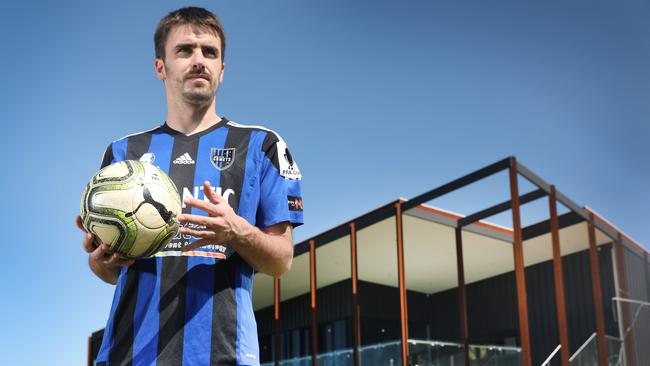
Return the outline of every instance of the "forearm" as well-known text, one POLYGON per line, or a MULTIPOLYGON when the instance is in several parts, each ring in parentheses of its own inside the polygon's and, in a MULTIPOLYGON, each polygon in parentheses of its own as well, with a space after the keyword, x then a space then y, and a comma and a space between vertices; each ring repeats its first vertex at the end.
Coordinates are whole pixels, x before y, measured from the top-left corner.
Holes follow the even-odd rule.
POLYGON ((90 255, 88 261, 91 270, 95 275, 105 282, 111 284, 115 285, 119 276, 120 271, 119 267, 112 266, 108 266, 93 259, 90 255))
POLYGON ((291 230, 290 224, 286 223, 279 224, 265 230, 270 232, 265 232, 254 226, 244 219, 240 217, 237 230, 238 232, 235 238, 231 243, 232 248, 239 253, 246 262, 258 271, 273 276, 281 276, 287 272, 291 266, 293 255, 293 248, 291 230))

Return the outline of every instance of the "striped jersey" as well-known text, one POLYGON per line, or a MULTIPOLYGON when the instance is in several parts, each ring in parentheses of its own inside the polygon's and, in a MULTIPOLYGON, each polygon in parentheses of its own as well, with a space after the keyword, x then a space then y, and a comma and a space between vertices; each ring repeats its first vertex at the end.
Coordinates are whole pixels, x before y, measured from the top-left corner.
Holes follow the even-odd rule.
MULTIPOLYGON (((202 247, 184 253, 180 248, 196 239, 190 236, 178 234, 163 250, 152 257, 138 260, 130 267, 123 267, 120 273, 96 365, 156 365, 160 366, 195 365, 259 365, 257 329, 252 306, 253 269, 235 252, 225 245, 217 244, 202 247)), ((282 222, 290 222, 294 227, 303 223, 303 215, 299 169, 283 139, 273 131, 261 127, 239 125, 224 118, 207 130, 188 136, 172 129, 166 124, 149 131, 128 136, 110 144, 104 156, 102 167, 123 160, 141 160, 157 165, 171 177, 183 198, 189 196, 205 199, 201 184, 207 180, 238 214, 254 225, 263 228, 282 222)), ((206 214, 183 204, 182 213, 206 214)))

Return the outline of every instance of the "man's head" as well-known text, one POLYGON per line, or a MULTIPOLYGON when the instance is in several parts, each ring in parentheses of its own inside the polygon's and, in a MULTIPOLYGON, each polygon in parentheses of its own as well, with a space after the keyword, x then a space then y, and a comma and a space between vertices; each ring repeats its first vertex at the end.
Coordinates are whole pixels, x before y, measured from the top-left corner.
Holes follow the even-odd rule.
POLYGON ((154 36, 155 56, 159 59, 164 60, 166 55, 165 46, 170 32, 175 26, 184 25, 189 25, 198 29, 212 33, 219 37, 221 45, 221 60, 224 60, 226 45, 226 39, 224 31, 219 18, 211 12, 203 8, 195 7, 186 7, 174 11, 170 13, 160 21, 156 29, 154 36))
POLYGON ((223 72, 224 68, 223 57, 225 46, 225 36, 218 18, 210 12, 201 8, 189 7, 174 11, 161 20, 155 32, 154 39, 156 52, 155 69, 158 78, 164 80, 169 102, 175 103, 182 102, 199 105, 209 105, 214 101, 217 90, 223 79, 223 72))

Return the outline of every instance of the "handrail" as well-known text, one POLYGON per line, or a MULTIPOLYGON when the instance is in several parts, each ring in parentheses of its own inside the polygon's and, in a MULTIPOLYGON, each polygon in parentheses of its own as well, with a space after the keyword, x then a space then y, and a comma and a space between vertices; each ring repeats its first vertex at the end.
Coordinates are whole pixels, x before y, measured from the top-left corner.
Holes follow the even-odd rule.
POLYGON ((573 360, 591 341, 596 335, 596 332, 594 332, 583 344, 580 348, 578 348, 574 354, 569 358, 569 362, 573 361, 573 360))
POLYGON ((625 298, 617 297, 612 297, 612 300, 615 301, 626 302, 636 304, 643 306, 650 306, 650 302, 648 302, 637 300, 625 298))
POLYGON ((555 355, 561 348, 561 344, 559 344, 543 363, 542 362, 541 366, 545 366, 549 364, 549 363, 555 355))

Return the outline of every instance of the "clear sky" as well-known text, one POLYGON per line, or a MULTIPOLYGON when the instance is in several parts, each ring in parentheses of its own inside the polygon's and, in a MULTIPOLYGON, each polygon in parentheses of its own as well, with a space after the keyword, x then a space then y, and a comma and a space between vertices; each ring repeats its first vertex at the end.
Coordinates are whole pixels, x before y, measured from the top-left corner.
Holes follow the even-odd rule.
MULTIPOLYGON (((302 171, 306 224, 294 233, 299 241, 399 197, 409 198, 511 154, 580 205, 589 205, 647 248, 650 243, 650 143, 650 2, 628 0, 606 1, 399 1, 395 0, 241 1, 193 1, 220 14, 228 35, 225 82, 218 96, 218 113, 240 123, 265 125, 282 133, 302 171)), ((0 271, 0 358, 5 365, 79 365, 85 362, 89 334, 105 325, 113 288, 96 280, 87 267, 80 234, 73 224, 84 184, 96 172, 104 149, 113 139, 163 123, 165 116, 164 86, 154 76, 152 34, 159 19, 184 1, 60 1, 3 1, 0 5, 1 82, 0 101, 4 133, 0 151, 5 167, 0 186, 5 195, 4 259, 0 271)), ((432 205, 467 214, 507 198, 505 175, 501 175, 481 186, 432 205)), ((545 203, 526 210, 525 224, 546 218, 545 203)), ((494 218, 495 222, 509 226, 508 215, 494 218)))

